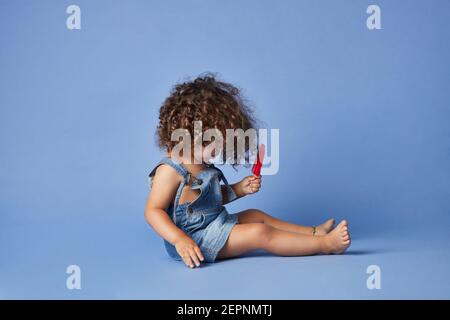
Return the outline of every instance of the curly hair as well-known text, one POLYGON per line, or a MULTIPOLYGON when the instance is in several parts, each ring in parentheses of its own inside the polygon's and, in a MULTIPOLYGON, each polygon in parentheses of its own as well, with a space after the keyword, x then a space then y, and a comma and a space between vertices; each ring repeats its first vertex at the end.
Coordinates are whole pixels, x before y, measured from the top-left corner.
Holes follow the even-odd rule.
MULTIPOLYGON (((160 148, 170 152, 179 141, 172 141, 172 132, 176 129, 187 129, 191 136, 194 137, 194 121, 202 121, 202 132, 208 129, 218 129, 224 138, 226 135, 226 129, 241 129, 245 131, 251 128, 256 129, 257 121, 248 102, 241 94, 241 90, 231 84, 217 80, 215 74, 207 73, 199 76, 193 81, 189 80, 175 85, 159 110, 159 122, 156 133, 158 142, 160 148)), ((245 141, 245 152, 249 152, 249 146, 248 141, 245 141)), ((235 163, 237 155, 235 150, 233 156, 235 163)), ((224 155, 223 161, 227 160, 224 155)))

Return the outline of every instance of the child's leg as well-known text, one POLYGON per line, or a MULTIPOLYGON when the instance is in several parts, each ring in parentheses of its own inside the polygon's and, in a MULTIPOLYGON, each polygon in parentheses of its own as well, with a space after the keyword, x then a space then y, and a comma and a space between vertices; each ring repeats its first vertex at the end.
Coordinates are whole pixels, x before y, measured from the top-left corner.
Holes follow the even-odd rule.
MULTIPOLYGON (((312 227, 299 225, 291 223, 275 218, 260 210, 256 209, 249 209, 238 213, 238 219, 239 223, 245 224, 250 223, 264 223, 274 227, 282 230, 295 232, 310 235, 314 232, 312 227)), ((324 235, 331 231, 334 225, 334 219, 329 219, 324 223, 316 227, 316 235, 324 235)))
POLYGON ((350 237, 347 226, 347 222, 344 220, 332 231, 324 236, 314 236, 281 230, 264 223, 236 224, 233 228, 226 243, 219 253, 218 259, 235 257, 250 251, 258 249, 262 249, 275 254, 285 256, 292 256, 311 255, 321 253, 325 254, 336 253, 342 253, 350 246, 350 237))

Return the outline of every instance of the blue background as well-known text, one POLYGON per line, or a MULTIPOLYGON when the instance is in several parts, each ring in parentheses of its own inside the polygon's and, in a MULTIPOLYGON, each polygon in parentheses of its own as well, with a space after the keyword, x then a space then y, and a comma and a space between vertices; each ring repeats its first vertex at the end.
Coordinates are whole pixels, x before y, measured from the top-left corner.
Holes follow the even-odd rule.
MULTIPOLYGON (((0 298, 136 298, 249 298, 253 299, 362 298, 450 298, 449 266, 450 180, 450 67, 450 1, 258 1, 254 0, 212 1, 0 1, 0 298), (231 213, 254 206, 293 223, 315 224, 331 216, 349 220, 354 243, 346 256, 284 257, 257 254, 191 270, 168 258, 160 239, 144 221, 143 210, 148 193, 147 174, 162 155, 153 142, 159 107, 174 83, 207 71, 218 72, 221 79, 241 87, 268 128, 280 128, 280 169, 277 175, 265 177, 260 193, 227 205, 231 213), (81 266, 82 290, 66 290, 66 267, 72 264, 81 266), (381 290, 366 289, 366 267, 379 264, 382 272, 381 290), (66 9, 71 3, 81 6, 81 30, 66 29, 66 9), (366 8, 373 3, 381 7, 382 30, 368 30, 366 8)), ((232 182, 249 174, 249 169, 224 169, 232 182)))

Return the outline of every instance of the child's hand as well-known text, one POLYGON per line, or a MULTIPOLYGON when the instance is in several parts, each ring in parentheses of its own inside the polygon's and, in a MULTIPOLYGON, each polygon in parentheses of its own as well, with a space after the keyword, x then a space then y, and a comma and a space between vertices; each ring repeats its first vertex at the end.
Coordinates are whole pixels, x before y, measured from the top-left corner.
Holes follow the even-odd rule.
POLYGON ((261 186, 261 176, 257 176, 253 175, 252 176, 248 176, 241 180, 240 184, 241 186, 241 190, 244 196, 245 195, 252 194, 258 192, 261 186))
POLYGON ((194 266, 193 261, 197 267, 200 266, 200 261, 204 260, 202 253, 196 242, 189 237, 185 236, 176 241, 174 245, 178 253, 182 258, 184 262, 188 267, 193 268, 194 266))

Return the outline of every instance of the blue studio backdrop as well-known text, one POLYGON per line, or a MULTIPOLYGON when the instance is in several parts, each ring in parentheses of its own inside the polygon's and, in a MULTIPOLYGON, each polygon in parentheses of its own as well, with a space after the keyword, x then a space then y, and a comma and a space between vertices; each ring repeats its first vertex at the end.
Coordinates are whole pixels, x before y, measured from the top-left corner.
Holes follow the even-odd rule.
MULTIPOLYGON (((442 0, 425 1, 345 0, 338 1, 254 0, 210 1, 203 0, 171 1, 0 0, 0 299, 80 299, 103 298, 145 299, 243 298, 252 299, 364 298, 369 299, 426 298, 450 298, 449 266, 450 182, 450 27, 450 1, 442 0), (278 174, 264 177, 261 192, 227 205, 230 214, 255 206, 273 215, 296 223, 316 224, 329 217, 348 218, 354 244, 345 256, 279 257, 258 253, 192 270, 166 256, 162 241, 144 221, 143 212, 148 191, 147 175, 162 155, 154 139, 159 107, 174 84, 207 71, 218 72, 219 78, 241 87, 267 128, 280 128, 280 166, 278 174), (381 28, 368 28, 368 6, 377 4, 381 28), (381 286, 371 290, 367 283, 372 265, 379 266, 381 286), (74 264, 81 273, 81 288, 70 288, 67 282, 74 264), (79 21, 71 25, 72 5, 79 9, 79 21)), ((251 173, 247 167, 236 171, 226 167, 227 180, 235 181, 251 173)))

